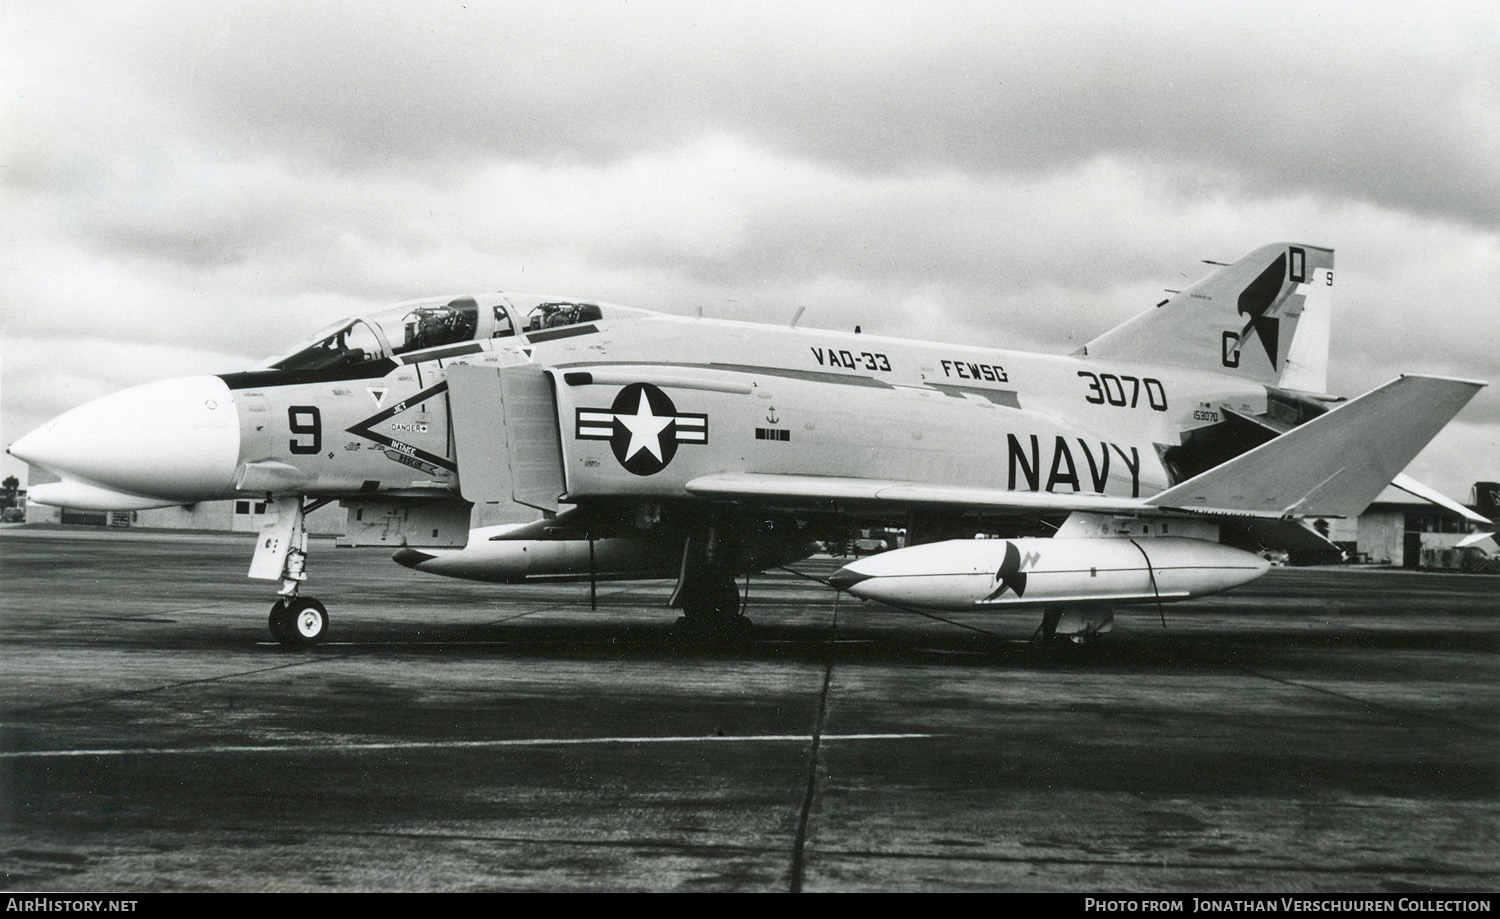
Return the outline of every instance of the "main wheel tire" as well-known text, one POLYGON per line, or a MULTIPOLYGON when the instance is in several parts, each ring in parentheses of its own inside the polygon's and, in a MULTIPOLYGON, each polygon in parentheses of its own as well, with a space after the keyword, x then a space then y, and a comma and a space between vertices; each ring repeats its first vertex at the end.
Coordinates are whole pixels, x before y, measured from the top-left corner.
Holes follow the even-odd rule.
POLYGON ((732 581, 717 585, 714 589, 714 599, 713 603, 715 615, 726 618, 739 619, 745 619, 741 614, 741 596, 738 588, 732 581))
POLYGON ((320 601, 310 598, 295 598, 279 602, 271 611, 271 630, 274 638, 286 647, 306 648, 315 646, 326 637, 329 621, 327 610, 320 601))
POLYGON ((731 579, 703 585, 692 595, 688 597, 683 607, 685 615, 691 618, 701 618, 720 620, 740 616, 741 596, 738 588, 731 579))
POLYGON ((674 625, 674 634, 696 640, 718 641, 743 638, 751 631, 753 623, 741 613, 742 598, 738 587, 732 577, 717 572, 706 576, 696 585, 696 589, 686 598, 683 607, 684 616, 674 625))

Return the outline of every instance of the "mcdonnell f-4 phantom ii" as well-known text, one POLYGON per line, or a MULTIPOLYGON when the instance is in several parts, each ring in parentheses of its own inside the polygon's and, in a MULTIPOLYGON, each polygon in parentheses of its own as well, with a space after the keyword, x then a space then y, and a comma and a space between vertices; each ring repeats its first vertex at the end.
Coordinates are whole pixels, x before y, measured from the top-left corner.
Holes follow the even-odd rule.
POLYGON ((1488 526, 1490 522, 1398 474, 1484 383, 1407 374, 1350 401, 1326 394, 1334 267, 1332 249, 1275 243, 1259 248, 1064 357, 774 325, 675 316, 578 299, 497 293, 416 301, 334 324, 244 372, 163 380, 106 396, 65 413, 12 444, 9 452, 60 477, 30 489, 36 503, 120 511, 253 496, 269 505, 248 575, 280 583, 269 630, 284 645, 314 645, 328 632, 327 608, 300 590, 307 577, 307 513, 336 499, 351 508, 405 507, 425 524, 393 558, 421 572, 501 583, 540 578, 676 578, 670 601, 687 632, 716 634, 746 627, 736 577, 805 558, 823 541, 861 526, 905 527, 910 545, 847 564, 829 582, 858 597, 921 609, 1041 613, 1043 636, 1088 637, 1109 629, 1113 606, 1197 598, 1248 582, 1268 568, 1255 549, 1330 545, 1299 519, 1356 516, 1392 481, 1488 526))

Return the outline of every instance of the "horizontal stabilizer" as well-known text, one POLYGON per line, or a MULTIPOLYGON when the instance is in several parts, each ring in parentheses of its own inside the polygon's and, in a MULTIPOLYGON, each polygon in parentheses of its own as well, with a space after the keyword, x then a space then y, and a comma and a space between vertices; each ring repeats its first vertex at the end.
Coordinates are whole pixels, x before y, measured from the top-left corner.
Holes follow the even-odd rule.
POLYGON ((1492 521, 1409 476, 1403 474, 1392 480, 1392 486, 1405 492, 1451 511, 1471 522, 1486 526, 1494 526, 1492 521))
POLYGON ((1397 488, 1458 514, 1468 521, 1478 525, 1481 529, 1470 534, 1455 544, 1455 548, 1464 548, 1476 545, 1495 538, 1496 525, 1494 521, 1472 510, 1406 475, 1400 475, 1391 484, 1397 488))
POLYGON ((1485 384, 1481 382, 1431 376, 1405 375, 1238 457, 1148 499, 1147 505, 1203 512, 1265 516, 1320 516, 1349 517, 1358 516, 1485 384))
POLYGON ((1464 548, 1477 545, 1487 540, 1492 540, 1496 538, 1496 533, 1488 531, 1480 531, 1470 534, 1455 544, 1455 548, 1464 548))

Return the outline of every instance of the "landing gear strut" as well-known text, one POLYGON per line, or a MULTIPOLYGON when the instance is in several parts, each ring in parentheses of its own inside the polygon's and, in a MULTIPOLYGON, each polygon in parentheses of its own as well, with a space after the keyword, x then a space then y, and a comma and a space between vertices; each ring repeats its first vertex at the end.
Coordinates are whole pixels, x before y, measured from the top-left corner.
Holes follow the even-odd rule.
POLYGON ((331 499, 317 500, 304 505, 299 495, 269 499, 273 513, 263 525, 249 574, 251 578, 281 581, 280 598, 272 607, 269 616, 269 627, 273 639, 283 646, 302 648, 314 646, 326 637, 329 619, 325 606, 314 598, 297 596, 301 583, 306 580, 307 534, 304 515, 328 503, 331 499))

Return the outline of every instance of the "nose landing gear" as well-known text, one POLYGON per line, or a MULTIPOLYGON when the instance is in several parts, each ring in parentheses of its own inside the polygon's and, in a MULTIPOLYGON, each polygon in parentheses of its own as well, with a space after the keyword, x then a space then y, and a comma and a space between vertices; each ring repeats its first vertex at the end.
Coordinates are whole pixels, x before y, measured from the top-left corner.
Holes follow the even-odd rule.
POLYGON ((300 496, 272 498, 269 503, 273 511, 262 527, 249 574, 251 578, 280 581, 282 597, 270 608, 269 629, 274 640, 285 647, 308 648, 320 643, 327 634, 329 619, 326 607, 316 599, 298 596, 299 587, 306 579, 307 533, 304 516, 332 499, 317 500, 304 505, 300 496))

